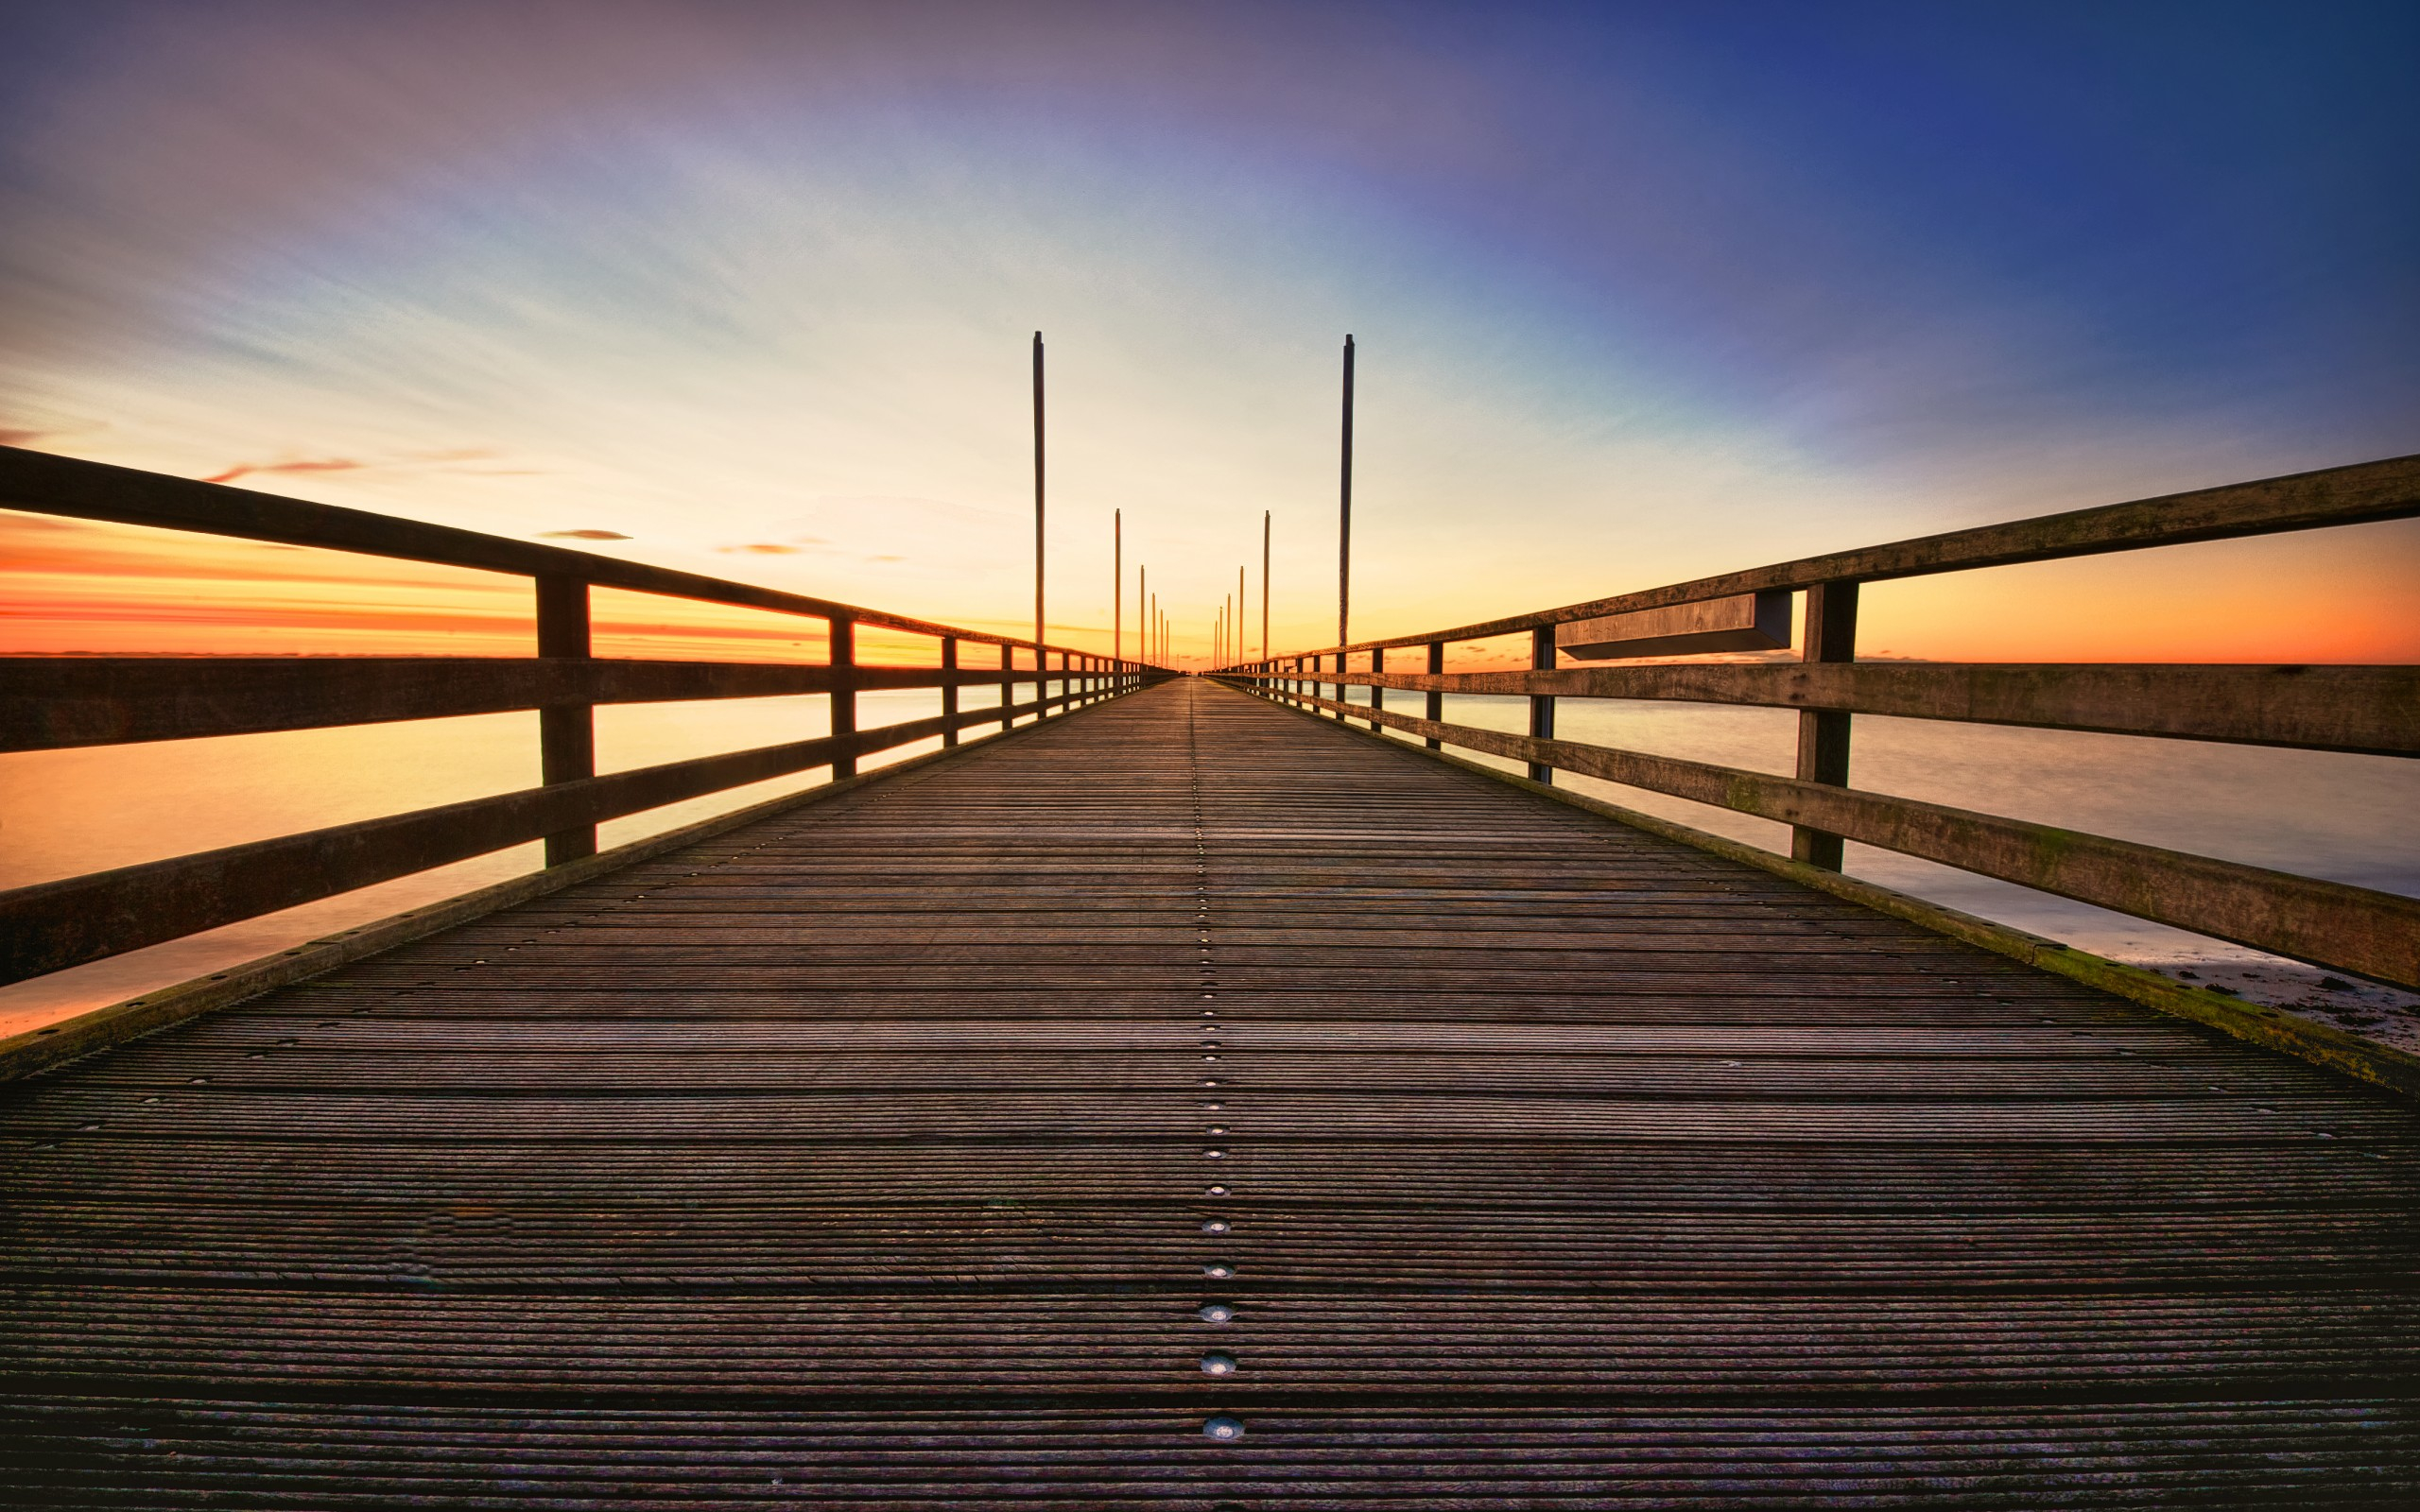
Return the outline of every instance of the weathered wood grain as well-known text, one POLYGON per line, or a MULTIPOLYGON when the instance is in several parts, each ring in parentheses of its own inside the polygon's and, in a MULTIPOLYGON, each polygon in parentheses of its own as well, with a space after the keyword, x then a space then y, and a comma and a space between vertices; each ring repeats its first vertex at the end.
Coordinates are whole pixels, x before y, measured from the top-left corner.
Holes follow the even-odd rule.
POLYGON ((2420 1242, 2410 1222, 2420 1124, 2410 1105, 1791 884, 1197 680, 1164 686, 524 902, 0 1092, 0 1399, 11 1490, 29 1505, 1294 1506, 2401 1506, 2420 1488, 2420 1242))

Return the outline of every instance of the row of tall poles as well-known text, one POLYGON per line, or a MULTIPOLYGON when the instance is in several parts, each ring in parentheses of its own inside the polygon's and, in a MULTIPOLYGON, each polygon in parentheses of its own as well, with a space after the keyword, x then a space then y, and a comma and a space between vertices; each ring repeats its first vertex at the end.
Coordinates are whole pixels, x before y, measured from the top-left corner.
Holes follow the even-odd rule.
MULTIPOLYGON (((1035 645, 1046 645, 1046 465, 1045 347, 1041 332, 1035 332, 1031 347, 1033 420, 1035 645)), ((1348 333, 1342 346, 1338 645, 1348 644, 1356 340, 1348 333)), ((1239 566, 1236 591, 1226 599, 1212 627, 1214 664, 1233 665, 1244 662, 1243 619, 1248 610, 1246 568, 1239 566)), ((1138 660, 1166 666, 1171 643, 1170 625, 1148 588, 1148 568, 1138 565, 1138 660)), ((1124 659, 1122 535, 1122 509, 1113 511, 1114 658, 1124 659)), ((1264 509, 1260 645, 1261 660, 1270 656, 1270 576, 1271 562, 1271 512, 1264 509)))

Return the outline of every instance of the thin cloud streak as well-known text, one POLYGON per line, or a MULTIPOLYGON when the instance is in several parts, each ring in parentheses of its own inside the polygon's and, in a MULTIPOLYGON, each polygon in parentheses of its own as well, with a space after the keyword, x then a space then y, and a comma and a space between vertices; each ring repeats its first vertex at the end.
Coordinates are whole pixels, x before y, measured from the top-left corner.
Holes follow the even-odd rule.
MULTIPOLYGON (((2382 188, 2420 146, 2420 116, 2385 64, 2413 23, 2356 6, 2321 20, 2139 10, 2105 25, 2056 8, 1945 16, 1890 8, 1600 8, 657 5, 368 7, 98 5, 112 40, 25 75, 0 143, 1 420, 39 445, 525 537, 574 517, 640 558, 771 583, 954 622, 1014 623, 1029 591, 1023 333, 1045 327, 1053 352, 1052 617, 1107 629, 1111 508, 1190 645, 1275 509, 1278 644, 1323 642, 1334 573, 1334 345, 1348 328, 1362 341, 1357 627, 1394 633, 1876 540, 2413 449, 2420 212, 2382 188)), ((2364 549, 2420 569, 2410 532, 2364 549)), ((2083 605, 2116 638, 2126 616, 2083 605)))

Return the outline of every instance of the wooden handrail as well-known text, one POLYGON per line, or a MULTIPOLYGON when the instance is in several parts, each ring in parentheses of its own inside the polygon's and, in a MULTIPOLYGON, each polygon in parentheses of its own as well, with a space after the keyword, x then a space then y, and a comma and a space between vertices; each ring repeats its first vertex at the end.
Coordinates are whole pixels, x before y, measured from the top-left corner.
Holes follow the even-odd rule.
POLYGON ((22 980, 311 901, 696 797, 895 748, 970 724, 1002 722, 1043 712, 1038 701, 693 759, 562 782, 0 891, 0 981, 22 980))
POLYGON ((544 786, 0 892, 0 981, 16 981, 541 838, 549 868, 594 854, 598 821, 821 765, 847 781, 862 757, 935 736, 954 747, 968 727, 1053 717, 1168 675, 1150 665, 587 553, 1 446, 0 507, 527 576, 531 578, 537 658, 0 657, 0 750, 32 750, 538 710, 544 786), (821 618, 830 626, 828 662, 811 665, 612 660, 593 655, 589 599, 599 586, 821 618), (595 775, 594 705, 826 694, 832 706, 829 735, 603 776, 595 775), (941 667, 860 666, 854 651, 860 624, 938 637, 941 667), (867 690, 941 688, 940 716, 860 731, 856 695, 867 690), (998 706, 961 713, 956 692, 968 683, 1000 687, 998 706), (959 642, 998 645, 997 668, 961 667, 959 642), (1014 699, 1020 682, 1034 684, 1030 701, 1014 699))
POLYGON ((1801 590, 1836 582, 1868 582, 2171 545, 2420 516, 2420 454, 2099 507, 1809 558, 1434 631, 1285 655, 1316 655, 1479 640, 1616 614, 1762 592, 1801 590))
MULTIPOLYGON (((1831 554, 1436 631, 1270 657, 1213 674, 1247 690, 1311 711, 1417 735, 1431 752, 1451 746, 1526 762, 1530 781, 1550 784, 1560 769, 1789 823, 1793 860, 1838 872, 1850 838, 2402 987, 2420 988, 2420 900, 1848 788, 1852 716, 1862 713, 2398 756, 2420 756, 2420 666, 1860 663, 1855 654, 1859 585, 1869 581, 2420 516, 2420 455, 2123 503, 1831 554), (1562 697, 1673 700, 1789 708, 1800 712, 1796 775, 1789 778, 1551 738, 1562 697), (1560 668, 1553 627, 1758 594, 1759 625, 1787 591, 1806 592, 1806 638, 1798 663, 1679 663, 1560 668), (1445 674, 1445 645, 1528 631, 1531 669, 1445 674), (1446 695, 1520 696, 1529 703, 1528 736, 1444 722, 1446 695), (1383 708, 1389 688, 1426 693, 1426 718, 1412 719, 1383 708), (1426 673, 1386 672, 1386 649, 1425 646, 1426 673), (1348 687, 1372 689, 1369 705, 1345 701, 1348 687), (1347 671, 1350 654, 1370 653, 1368 672, 1347 671)), ((1719 644, 1634 620, 1569 632, 1580 654, 1619 655, 1622 644, 1719 644)))
MULTIPOLYGON (((568 706, 729 699, 829 693, 836 683, 829 665, 572 658, 192 657, 0 657, 0 751, 43 749, 358 725, 568 706)), ((859 692, 1006 685, 1011 676, 994 669, 856 666, 854 684, 859 692)))
POLYGON ((2420 899, 1901 798, 1685 759, 1431 721, 1320 697, 1281 693, 1288 701, 1475 750, 1802 826, 2298 959, 2309 960, 2420 991, 2420 899))
POLYGON ((1030 647, 1035 642, 571 549, 26 450, 0 445, 0 507, 319 548, 541 578, 562 578, 596 586, 824 619, 838 618, 935 637, 1030 647))
POLYGON ((2398 756, 2420 755, 2420 666, 2252 665, 2232 664, 1806 662, 1751 664, 1702 663, 1448 674, 1344 673, 1342 684, 1454 695, 1685 701, 1801 709, 2398 756))

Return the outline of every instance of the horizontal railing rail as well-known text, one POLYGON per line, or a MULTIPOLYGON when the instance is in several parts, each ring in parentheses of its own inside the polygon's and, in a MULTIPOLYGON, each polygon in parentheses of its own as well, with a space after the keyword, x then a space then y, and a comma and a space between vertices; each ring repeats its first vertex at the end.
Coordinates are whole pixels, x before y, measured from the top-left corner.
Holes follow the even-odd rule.
POLYGON ((1219 670, 1221 679, 1307 710, 1419 737, 1430 751, 1450 747, 1524 763, 1530 780, 1550 783, 1559 770, 1789 824, 1794 861, 1838 872, 1845 841, 1854 840, 2406 988, 2420 989, 2420 899, 1849 787, 1851 719, 1869 714, 2406 757, 2420 755, 2420 668, 2408 665, 2013 664, 1857 662, 1858 588, 1868 581, 2420 516, 2420 457, 2403 457, 1994 525, 1789 562, 1443 630, 1273 657, 1219 670), (1784 776, 1555 738, 1556 701, 1572 698, 1684 701, 1796 709, 1800 713, 1796 772, 1784 776), (1563 667, 1563 656, 1604 659, 1788 645, 1788 592, 1806 593, 1802 660, 1563 667), (1531 639, 1529 670, 1445 672, 1447 645, 1526 631, 1531 639), (1446 696, 1512 696, 1530 701, 1526 734, 1447 722, 1446 696), (1386 710, 1388 690, 1426 695, 1425 718, 1386 710), (1387 650, 1424 649, 1425 671, 1389 671, 1387 650), (1348 688, 1370 689, 1369 704, 1348 701, 1348 688))
POLYGON ((1288 654, 1328 654, 1480 640, 1618 614, 1773 591, 1795 592, 1841 582, 1871 582, 2142 549, 2420 516, 2420 454, 2252 482, 2125 502, 1808 558, 1441 630, 1288 654))
POLYGON ((2374 754, 2420 755, 2420 665, 2079 664, 1803 662, 1772 664, 1688 663, 1676 665, 1447 674, 1322 673, 1320 680, 1350 686, 1445 694, 1686 701, 1800 709, 2374 754))
POLYGON ((831 693, 848 674, 856 692, 995 686, 1032 679, 1031 672, 858 665, 853 673, 822 664, 460 657, 0 657, 0 752, 335 727, 584 705, 711 700, 831 693))
POLYGON ((1947 806, 1702 762, 1443 723, 1311 696, 1304 704, 1468 748, 1831 833, 2281 954, 2327 964, 2385 981, 2420 985, 2420 900, 1947 806))
POLYGON ((561 547, 47 454, 0 446, 0 507, 352 553, 537 578, 562 578, 600 587, 873 626, 959 641, 1032 647, 1029 640, 953 627, 908 616, 561 547))
POLYGON ((561 548, 0 446, 0 507, 520 575, 533 579, 536 657, 0 656, 0 751, 27 751, 537 711, 542 786, 0 891, 0 981, 21 980, 540 839, 550 868, 595 854, 598 822, 828 765, 835 779, 855 777, 860 760, 936 737, 952 747, 969 729, 1054 717, 1172 675, 1149 664, 561 548), (589 598, 597 586, 821 619, 829 627, 827 662, 813 664, 608 659, 592 655, 589 598), (595 772, 595 706, 811 695, 828 698, 829 734, 611 774, 595 772), (866 665, 856 657, 859 625, 935 638, 939 666, 866 665), (856 697, 868 691, 938 689, 939 715, 860 730, 856 697), (998 688, 997 703, 962 711, 959 695, 967 686, 998 688), (962 665, 967 644, 996 647, 998 666, 962 665))

